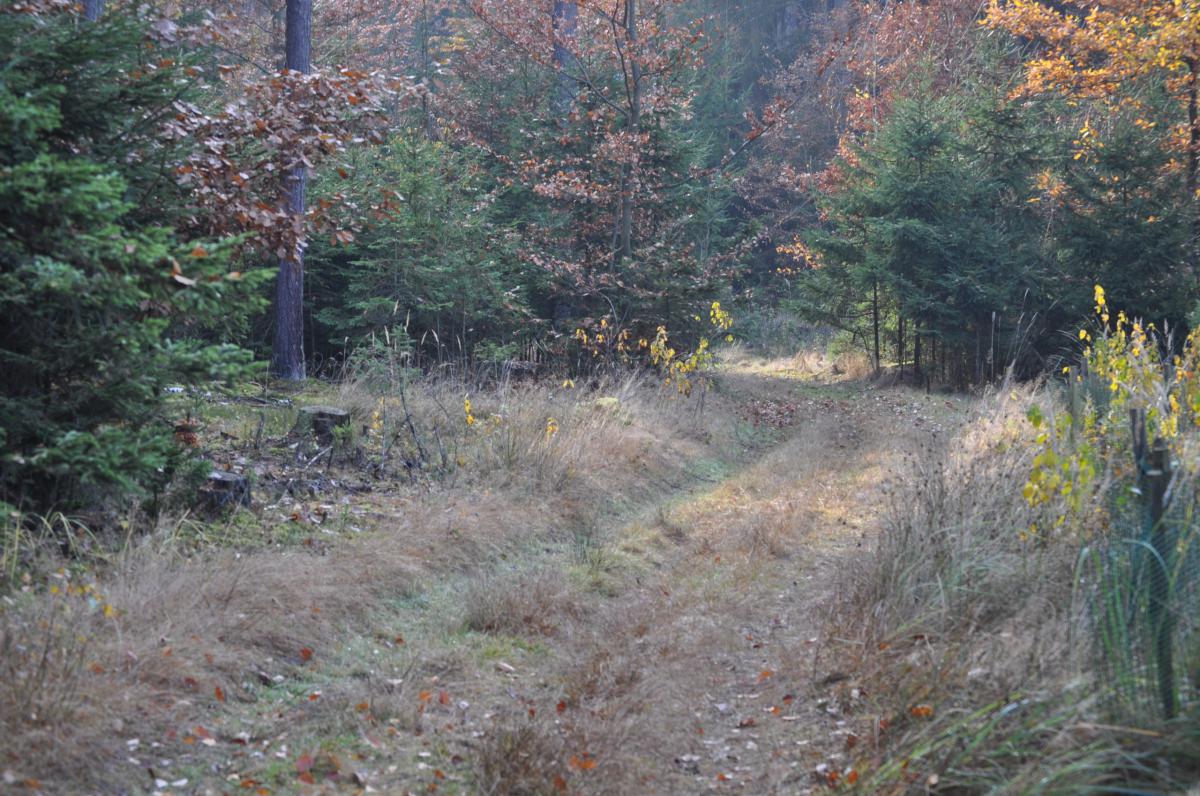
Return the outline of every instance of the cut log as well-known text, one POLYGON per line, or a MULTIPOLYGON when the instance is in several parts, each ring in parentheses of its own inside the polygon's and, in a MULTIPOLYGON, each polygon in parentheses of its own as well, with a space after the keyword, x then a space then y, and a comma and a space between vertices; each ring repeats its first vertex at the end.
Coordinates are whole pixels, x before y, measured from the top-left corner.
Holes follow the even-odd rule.
POLYGON ((212 472, 209 477, 206 485, 202 491, 202 501, 205 507, 209 512, 214 514, 239 506, 251 506, 251 491, 249 481, 247 477, 230 472, 217 470, 212 472))
POLYGON ((336 428, 350 428, 351 415, 348 411, 340 408, 327 406, 307 406, 301 408, 296 427, 296 432, 302 435, 313 435, 322 445, 328 445, 334 442, 336 428))

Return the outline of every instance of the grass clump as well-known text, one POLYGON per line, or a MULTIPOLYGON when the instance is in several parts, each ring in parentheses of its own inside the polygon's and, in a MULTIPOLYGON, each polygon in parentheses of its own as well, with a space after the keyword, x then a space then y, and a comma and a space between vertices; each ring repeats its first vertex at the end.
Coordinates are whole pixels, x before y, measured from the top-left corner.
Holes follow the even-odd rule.
POLYGON ((510 719, 497 724, 474 745, 475 774, 478 793, 490 796, 556 796, 567 789, 567 767, 564 760, 565 750, 561 738, 533 719, 510 719))
POLYGON ((463 628, 469 631, 518 637, 550 637, 558 635, 561 623, 579 618, 584 612, 584 607, 560 572, 552 570, 532 570, 528 571, 497 573, 472 579, 463 598, 463 628))

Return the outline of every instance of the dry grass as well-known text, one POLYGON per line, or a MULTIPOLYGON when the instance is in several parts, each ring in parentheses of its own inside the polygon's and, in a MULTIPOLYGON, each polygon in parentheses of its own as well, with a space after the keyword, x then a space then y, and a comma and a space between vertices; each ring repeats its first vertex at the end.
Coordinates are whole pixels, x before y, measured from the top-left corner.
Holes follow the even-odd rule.
MULTIPOLYGON (((599 603, 584 621, 566 624, 554 643, 554 658, 547 675, 561 708, 553 725, 543 725, 562 746, 554 775, 563 777, 571 792, 598 794, 703 792, 724 782, 756 793, 807 792, 805 770, 794 767, 811 753, 810 740, 823 736, 829 715, 796 699, 810 675, 812 615, 823 560, 835 554, 828 547, 846 544, 841 528, 828 528, 814 504, 851 515, 873 470, 854 463, 831 479, 829 450, 850 418, 827 410, 823 397, 804 410, 795 429, 760 460, 628 525, 609 545, 650 558, 654 567, 614 598, 599 603), (584 772, 569 762, 588 752, 596 768, 584 772), (775 717, 784 710, 804 723, 788 724, 775 717)), ((866 419, 857 443, 865 448, 880 442, 880 430, 866 419)), ((490 758, 507 748, 503 737, 482 739, 490 758)), ((782 364, 768 370, 778 378, 782 364)))
POLYGON ((474 760, 478 790, 481 796, 556 796, 565 790, 566 778, 563 774, 565 750, 558 734, 541 722, 525 717, 510 717, 495 725, 476 746, 474 760))
POLYGON ((1053 527, 1049 509, 1030 508, 1019 490, 1030 472, 1032 450, 1019 442, 1029 425, 1021 421, 1032 392, 999 394, 982 403, 975 416, 944 445, 928 445, 914 457, 902 481, 891 486, 882 535, 868 564, 846 571, 842 596, 832 609, 828 634, 838 640, 831 656, 854 662, 852 686, 873 695, 855 732, 874 741, 861 765, 871 770, 860 785, 861 792, 923 792, 926 777, 963 793, 1059 793, 1094 792, 1122 763, 1115 739, 1080 730, 1097 709, 1088 686, 1086 624, 1074 592, 1078 547, 1069 537, 1024 541, 1030 526, 1053 527), (911 772, 899 768, 900 759, 911 761, 911 772))
POLYGON ((659 435, 679 440, 702 436, 695 414, 697 402, 671 400, 650 377, 626 374, 594 379, 589 384, 511 383, 476 385, 434 377, 406 386, 399 381, 389 393, 379 394, 360 381, 347 381, 338 389, 338 403, 366 423, 374 417, 395 458, 421 459, 426 468, 439 468, 460 479, 489 482, 496 486, 558 485, 572 474, 599 470, 615 452, 610 445, 616 443, 622 449, 635 448, 659 435), (472 421, 468 423, 464 400, 470 400, 472 421))
POLYGON ((702 748, 696 712, 704 706, 704 691, 721 672, 713 653, 726 648, 730 640, 719 617, 731 618, 737 603, 727 597, 715 605, 698 605, 699 594, 685 586, 677 598, 665 598, 658 587, 632 592, 594 612, 588 622, 570 625, 556 644, 553 665, 546 673, 556 685, 558 707, 540 705, 537 717, 513 714, 483 736, 474 748, 482 793, 543 793, 567 783, 571 792, 594 794, 665 793, 692 786, 671 777, 676 755, 702 748), (699 620, 702 607, 706 609, 707 619, 699 620), (542 711, 554 719, 541 721, 542 711))
POLYGON ((90 764, 91 757, 103 748, 102 739, 87 729, 104 723, 107 717, 104 704, 94 704, 85 691, 99 685, 87 670, 89 643, 78 632, 79 623, 65 604, 43 603, 27 606, 21 612, 6 611, 0 615, 0 736, 20 743, 19 748, 6 742, 6 750, 0 754, 0 765, 10 772, 29 755, 41 765, 28 769, 16 768, 16 776, 23 781, 35 782, 42 778, 68 776, 74 766, 90 764))
MULTIPOLYGON (((392 461, 416 455, 417 442, 427 455, 428 478, 353 498, 378 531, 328 544, 313 527, 313 543, 283 549, 211 550, 185 555, 173 546, 171 530, 151 535, 99 576, 91 607, 86 600, 64 612, 61 595, 51 595, 36 583, 0 608, 0 733, 5 739, 0 768, 18 779, 36 778, 47 793, 135 787, 145 772, 123 762, 129 738, 162 738, 172 728, 207 722, 253 696, 258 682, 305 668, 355 633, 370 633, 371 613, 435 577, 457 572, 476 573, 483 565, 531 543, 569 543, 588 518, 634 508, 662 491, 664 482, 686 480, 686 462, 732 436, 732 411, 694 414, 693 404, 667 395, 637 378, 623 378, 582 391, 542 384, 467 388, 444 379, 408 385, 405 398, 416 435, 412 434, 397 395, 374 392, 359 382, 342 385, 337 396, 363 426, 378 408, 390 413, 392 461), (469 392, 477 422, 467 427, 461 401, 469 392)), ((465 626, 487 633, 553 636, 583 613, 576 596, 560 574, 526 572, 482 578, 466 595, 465 626)))
POLYGON ((546 569, 485 575, 473 579, 463 597, 463 626, 468 630, 477 632, 531 637, 542 636, 552 637, 560 634, 563 624, 580 620, 586 610, 579 595, 574 592, 561 571, 546 569))
MULTIPOLYGON (((1036 763, 1016 753, 1043 747, 1065 773, 1054 784, 1084 782, 1104 745, 1078 731, 1079 717, 1044 695, 1063 686, 1077 655, 1063 630, 1071 625, 1070 562, 1059 547, 1022 545, 1015 534, 1033 518, 1011 483, 1028 463, 1010 442, 1020 425, 1020 401, 960 418, 961 401, 842 385, 800 389, 814 373, 830 374, 833 362, 804 356, 765 363, 736 354, 704 411, 633 378, 569 389, 556 385, 467 385, 444 378, 408 384, 404 398, 357 381, 319 399, 351 407, 359 430, 383 413, 392 466, 425 450, 427 466, 412 475, 380 467, 377 489, 349 497, 373 532, 341 537, 308 527, 313 542, 280 549, 208 550, 184 556, 166 531, 124 557, 96 584, 101 606, 71 613, 54 633, 41 677, 36 654, 4 654, 9 683, 40 684, 35 690, 0 686, 0 728, 20 755, 0 759, 0 768, 44 780, 48 793, 142 788, 145 771, 122 763, 128 738, 163 738, 172 728, 233 727, 248 715, 290 746, 273 788, 297 788, 294 757, 303 748, 326 762, 336 740, 376 766, 368 780, 381 792, 556 794, 690 793, 736 787, 751 793, 812 793, 821 785, 810 773, 828 754, 847 758, 847 733, 854 728, 865 793, 902 792, 908 772, 893 769, 906 755, 922 771, 977 793, 988 777, 1008 776, 1018 792, 1037 792, 1036 763), (881 473, 951 415, 972 432, 916 451, 906 485, 880 497, 881 473), (746 397, 795 403, 796 422, 781 430, 739 426, 737 401, 746 397), (880 511, 887 529, 870 559, 856 548, 880 511), (822 602, 832 604, 828 646, 817 643, 822 602), (999 718, 985 707, 1012 694, 1019 706, 999 718), (927 701, 935 706, 933 721, 917 721, 907 709, 927 701), (26 718, 29 698, 39 700, 40 725, 26 718), (469 393, 476 424, 466 425, 462 402, 469 393), (963 738, 983 738, 970 755, 961 754, 963 738), (855 562, 840 580, 834 576, 841 561, 855 562), (883 715, 892 725, 875 743, 883 715)), ((32 588, 4 611, 0 649, 34 649, 51 596, 32 588)), ((363 434, 366 467, 383 459, 382 433, 363 434)), ((255 778, 267 778, 275 745, 256 763, 255 778)))
POLYGON ((831 357, 827 354, 816 350, 804 350, 785 356, 763 359, 741 345, 736 345, 722 351, 722 359, 731 372, 796 380, 820 380, 827 382, 862 380, 871 374, 870 359, 860 353, 844 353, 831 357))

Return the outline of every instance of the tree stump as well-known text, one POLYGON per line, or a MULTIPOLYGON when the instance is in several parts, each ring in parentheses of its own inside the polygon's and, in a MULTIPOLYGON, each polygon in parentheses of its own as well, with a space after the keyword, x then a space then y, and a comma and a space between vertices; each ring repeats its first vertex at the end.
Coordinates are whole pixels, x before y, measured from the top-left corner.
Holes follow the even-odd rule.
POLYGON ((209 475, 208 481, 201 494, 204 507, 210 514, 217 514, 229 508, 240 506, 251 506, 251 492, 248 477, 231 472, 216 470, 209 475))
POLYGON ((338 428, 349 429, 351 418, 349 411, 340 408, 327 406, 307 406, 301 408, 297 421, 295 431, 302 436, 313 435, 321 445, 331 445, 335 440, 335 433, 338 428))

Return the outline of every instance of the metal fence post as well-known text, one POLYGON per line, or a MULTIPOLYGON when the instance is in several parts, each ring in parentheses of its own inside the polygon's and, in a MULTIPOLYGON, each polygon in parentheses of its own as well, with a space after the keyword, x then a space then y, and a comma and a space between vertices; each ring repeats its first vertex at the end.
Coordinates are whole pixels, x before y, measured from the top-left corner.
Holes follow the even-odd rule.
POLYGON ((1166 509, 1166 496, 1172 473, 1169 451, 1165 440, 1155 439, 1146 462, 1145 477, 1148 489, 1150 534, 1151 546, 1154 552, 1150 575, 1149 614, 1153 636, 1159 695, 1166 719, 1174 718, 1178 710, 1173 657, 1174 618, 1171 613, 1169 572, 1172 553, 1167 524, 1164 520, 1166 509))
POLYGON ((1170 562, 1173 557, 1168 525, 1164 520, 1168 506, 1167 494, 1172 476, 1172 465, 1167 441, 1159 438, 1148 444, 1145 409, 1130 410, 1133 451, 1137 466, 1139 493, 1145 509, 1145 528, 1152 554, 1149 564, 1148 591, 1148 616, 1151 634, 1151 654, 1154 660, 1158 695, 1166 719, 1174 718, 1178 710, 1178 696, 1176 692, 1173 654, 1174 638, 1174 618, 1171 613, 1170 596, 1170 562))

